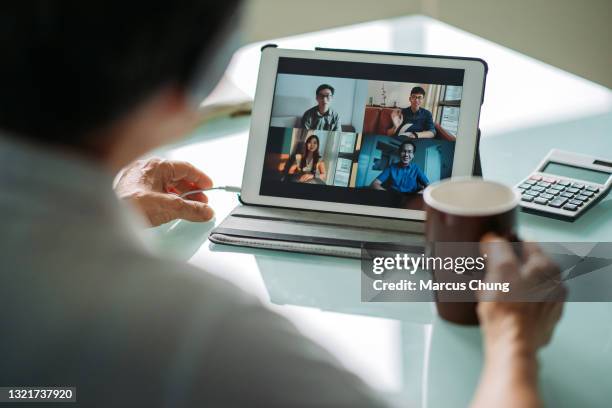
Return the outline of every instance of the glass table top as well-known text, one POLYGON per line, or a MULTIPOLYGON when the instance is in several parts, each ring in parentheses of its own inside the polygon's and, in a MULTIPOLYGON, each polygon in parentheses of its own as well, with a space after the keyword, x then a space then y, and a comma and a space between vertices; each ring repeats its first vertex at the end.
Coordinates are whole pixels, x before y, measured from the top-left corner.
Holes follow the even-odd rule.
MULTIPOLYGON (((234 284, 257 297, 272 309, 288 318, 306 335, 326 348, 367 383, 385 395, 393 406, 424 407, 467 406, 478 380, 482 363, 482 348, 478 328, 460 327, 440 321, 430 303, 360 303, 360 266, 357 260, 231 247, 211 244, 206 235, 239 203, 234 193, 212 192, 208 195, 217 217, 209 223, 174 222, 147 232, 159 252, 187 261, 234 284)), ((311 49, 315 46, 479 57, 487 61, 489 69, 480 123, 483 136, 480 149, 485 177, 514 185, 530 172, 552 147, 595 155, 612 155, 612 92, 608 89, 468 33, 422 16, 413 16, 361 24, 269 41, 282 47, 311 49)), ((566 308, 553 340, 541 353, 540 388, 548 407, 609 406, 609 376, 612 365, 612 303, 569 303, 566 308)), ((190 161, 210 175, 217 185, 240 185, 248 139, 249 117, 218 119, 203 125, 185 142, 157 152, 170 158, 190 161)), ((607 197, 578 221, 569 223, 522 213, 519 220, 521 235, 529 239, 544 241, 612 241, 612 195, 607 197)), ((224 78, 247 95, 254 95, 261 43, 245 46, 235 56, 224 78)))

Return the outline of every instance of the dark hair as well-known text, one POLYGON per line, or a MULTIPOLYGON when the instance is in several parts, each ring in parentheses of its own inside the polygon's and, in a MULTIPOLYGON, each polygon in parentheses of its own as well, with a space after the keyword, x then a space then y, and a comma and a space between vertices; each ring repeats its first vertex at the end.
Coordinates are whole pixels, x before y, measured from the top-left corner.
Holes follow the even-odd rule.
POLYGON ((332 95, 334 95, 335 91, 334 87, 328 84, 323 84, 319 86, 318 86, 316 90, 316 94, 318 97, 319 92, 324 89, 328 89, 330 90, 332 95))
POLYGON ((316 139, 317 143, 317 150, 313 154, 313 161, 311 173, 316 174, 316 167, 319 160, 321 156, 319 152, 320 142, 318 136, 314 135, 310 135, 304 143, 303 152, 302 157, 300 161, 300 170, 306 166, 306 160, 308 153, 308 146, 307 146, 311 139, 316 139))
POLYGON ((3 2, 0 6, 0 52, 2 59, 0 66, 0 128, 18 135, 50 144, 63 144, 85 149, 92 141, 87 137, 130 111, 165 84, 175 84, 186 89, 190 81, 194 79, 204 52, 228 24, 228 20, 235 12, 241 0, 225 0, 221 2, 207 2, 196 0, 162 2, 158 1, 140 2, 99 0, 77 1, 59 1, 34 0, 25 2, 3 2))
POLYGON ((416 87, 413 87, 410 93, 410 95, 417 94, 417 95, 421 95, 425 96, 426 94, 424 88, 423 88, 419 86, 414 86, 416 87))
POLYGON ((413 148, 413 153, 416 153, 416 144, 414 142, 410 141, 405 141, 401 143, 398 149, 400 151, 401 151, 404 145, 411 145, 413 148))

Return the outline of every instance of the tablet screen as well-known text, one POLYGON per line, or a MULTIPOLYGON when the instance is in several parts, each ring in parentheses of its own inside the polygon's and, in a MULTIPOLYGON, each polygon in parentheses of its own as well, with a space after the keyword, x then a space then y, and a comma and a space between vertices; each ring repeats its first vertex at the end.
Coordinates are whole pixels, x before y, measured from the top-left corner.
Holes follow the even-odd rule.
POLYGON ((464 69, 381 64, 279 57, 271 117, 259 195, 268 196, 419 210, 423 209, 422 190, 429 184, 451 176, 460 113, 464 75, 464 69))

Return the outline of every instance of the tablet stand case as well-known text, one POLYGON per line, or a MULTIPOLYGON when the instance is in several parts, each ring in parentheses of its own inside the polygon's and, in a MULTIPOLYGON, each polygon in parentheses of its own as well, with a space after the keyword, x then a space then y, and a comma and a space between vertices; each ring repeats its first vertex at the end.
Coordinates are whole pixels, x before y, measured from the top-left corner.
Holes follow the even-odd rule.
MULTIPOLYGON (((369 244, 394 244, 409 245, 417 249, 424 247, 424 222, 359 215, 354 215, 273 207, 252 205, 241 201, 242 205, 236 207, 220 225, 211 231, 209 238, 212 243, 283 251, 355 258, 361 258, 362 247, 369 244)), ((479 150, 480 130, 478 130, 475 151, 473 175, 482 176, 479 150)), ((366 51, 315 48, 319 50, 371 53, 366 51)), ((388 54, 412 56, 423 56, 415 54, 407 54, 372 52, 378 54, 388 54)), ((487 71, 487 64, 483 61, 485 68, 485 82, 487 71)), ((427 56, 431 57, 450 58, 446 56, 427 56)), ((481 105, 484 100, 484 87, 481 105)), ((468 58, 455 57, 459 59, 472 59, 468 58)), ((265 45, 262 49, 272 45, 265 45)))
POLYGON ((422 247, 424 222, 343 214, 248 205, 240 205, 217 227, 210 233, 209 240, 215 243, 287 251, 356 258, 360 258, 362 245, 376 243, 392 243, 422 247))

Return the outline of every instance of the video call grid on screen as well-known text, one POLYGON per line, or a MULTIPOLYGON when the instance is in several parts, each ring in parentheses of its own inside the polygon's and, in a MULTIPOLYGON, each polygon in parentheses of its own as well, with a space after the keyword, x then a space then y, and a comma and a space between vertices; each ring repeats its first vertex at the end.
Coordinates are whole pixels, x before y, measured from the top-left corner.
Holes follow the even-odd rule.
POLYGON ((451 176, 464 78, 464 69, 319 60, 279 57, 278 67, 260 190, 260 195, 419 210, 423 208, 422 191, 428 184, 451 176))

